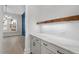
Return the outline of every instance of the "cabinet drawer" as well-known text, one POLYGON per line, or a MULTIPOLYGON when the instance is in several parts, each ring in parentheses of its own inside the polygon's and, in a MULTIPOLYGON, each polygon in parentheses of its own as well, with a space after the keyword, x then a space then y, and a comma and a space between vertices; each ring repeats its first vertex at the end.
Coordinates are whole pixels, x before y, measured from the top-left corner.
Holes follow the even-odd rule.
POLYGON ((51 50, 52 51, 53 51, 57 54, 72 54, 72 52, 62 48, 51 43, 41 40, 41 45, 42 45, 51 50))
POLYGON ((56 54, 54 52, 48 49, 44 46, 41 46, 41 54, 56 54))
POLYGON ((36 37, 35 38, 36 42, 41 43, 41 39, 40 39, 36 37))
POLYGON ((56 53, 59 54, 73 54, 71 51, 64 49, 60 47, 56 46, 56 53))
POLYGON ((56 53, 56 49, 54 45, 53 45, 48 42, 41 40, 41 45, 52 51, 54 51, 54 53, 56 53))
POLYGON ((34 40, 39 43, 41 42, 41 39, 40 39, 36 37, 31 35, 31 40, 34 40))

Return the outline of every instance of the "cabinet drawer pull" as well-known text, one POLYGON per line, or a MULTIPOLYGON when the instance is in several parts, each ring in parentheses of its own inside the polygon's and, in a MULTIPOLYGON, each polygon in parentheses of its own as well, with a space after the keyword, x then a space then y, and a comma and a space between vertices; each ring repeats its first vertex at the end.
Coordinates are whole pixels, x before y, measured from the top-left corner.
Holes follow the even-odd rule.
POLYGON ((43 45, 47 46, 46 42, 45 44, 44 42, 43 45))
POLYGON ((61 54, 65 54, 61 52, 59 52, 61 51, 57 51, 57 53, 61 54))
POLYGON ((38 41, 40 40, 35 40, 38 41))
POLYGON ((34 41, 33 44, 34 47, 36 45, 34 41))

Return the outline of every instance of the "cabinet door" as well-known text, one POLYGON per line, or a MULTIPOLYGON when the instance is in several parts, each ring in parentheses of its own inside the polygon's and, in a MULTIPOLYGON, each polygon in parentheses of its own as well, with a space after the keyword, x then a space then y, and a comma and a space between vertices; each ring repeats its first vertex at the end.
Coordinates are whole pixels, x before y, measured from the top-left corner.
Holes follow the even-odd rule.
POLYGON ((55 54, 55 53, 43 46, 41 46, 41 54, 55 54))
POLYGON ((36 38, 37 39, 39 38, 33 37, 31 40, 31 53, 34 54, 40 54, 41 52, 41 44, 37 42, 36 38))

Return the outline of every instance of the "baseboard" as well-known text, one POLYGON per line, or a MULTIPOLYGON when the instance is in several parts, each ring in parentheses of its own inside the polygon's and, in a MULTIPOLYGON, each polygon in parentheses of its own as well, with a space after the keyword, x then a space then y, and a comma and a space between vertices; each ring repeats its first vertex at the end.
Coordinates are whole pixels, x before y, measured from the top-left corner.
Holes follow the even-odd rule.
POLYGON ((30 50, 28 50, 24 49, 24 54, 30 54, 30 50))

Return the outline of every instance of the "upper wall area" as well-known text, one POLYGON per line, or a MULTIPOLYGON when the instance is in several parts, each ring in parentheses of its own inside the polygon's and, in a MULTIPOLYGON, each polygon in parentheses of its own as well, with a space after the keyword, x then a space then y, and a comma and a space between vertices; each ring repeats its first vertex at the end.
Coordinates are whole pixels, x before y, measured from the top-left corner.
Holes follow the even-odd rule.
POLYGON ((47 6, 41 5, 36 5, 34 6, 28 6, 28 15, 27 15, 29 22, 29 31, 32 32, 40 32, 40 26, 36 24, 38 21, 42 21, 49 20, 55 18, 61 18, 65 16, 68 16, 79 15, 79 6, 77 5, 48 5, 50 6, 46 5, 47 6))

